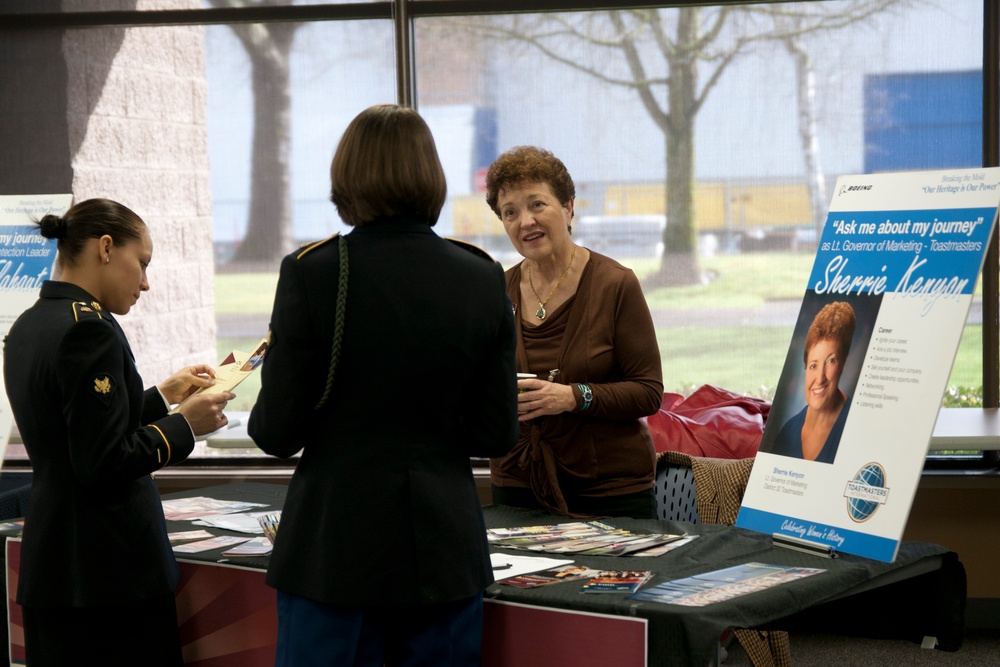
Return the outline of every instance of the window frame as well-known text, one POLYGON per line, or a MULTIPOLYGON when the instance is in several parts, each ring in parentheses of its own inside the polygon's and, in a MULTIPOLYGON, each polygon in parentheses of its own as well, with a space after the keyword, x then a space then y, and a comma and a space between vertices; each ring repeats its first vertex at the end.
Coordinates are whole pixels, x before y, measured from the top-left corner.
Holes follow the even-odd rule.
MULTIPOLYGON (((414 22, 419 19, 461 15, 492 15, 496 14, 589 11, 607 9, 677 7, 706 4, 692 1, 659 2, 592 0, 546 0, 543 7, 540 0, 389 0, 382 2, 271 6, 257 5, 229 8, 109 11, 20 11, 14 5, 0 8, 5 31, 78 28, 137 27, 180 25, 205 25, 286 21, 300 22, 387 19, 393 22, 398 104, 416 105, 414 22)), ((983 319, 982 362, 983 410, 1000 409, 1000 234, 994 228, 981 273, 983 319)), ((983 0, 983 52, 982 167, 1000 167, 1000 0, 983 0)), ((974 467, 980 470, 1000 467, 1000 449, 986 450, 974 467)), ((930 457, 926 469, 971 468, 969 459, 947 461, 930 457)), ((238 458, 218 457, 215 467, 239 465, 238 458)), ((713 5, 738 5, 747 3, 736 0, 716 0, 713 5)))

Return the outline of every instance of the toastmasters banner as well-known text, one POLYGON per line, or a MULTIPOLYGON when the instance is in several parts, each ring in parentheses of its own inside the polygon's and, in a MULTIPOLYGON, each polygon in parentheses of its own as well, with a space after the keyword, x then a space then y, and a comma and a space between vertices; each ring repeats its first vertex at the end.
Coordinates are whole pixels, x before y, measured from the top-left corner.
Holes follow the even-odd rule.
POLYGON ((840 551, 892 562, 904 529, 995 220, 1000 199, 1000 168, 849 176, 838 179, 804 299, 736 526, 806 540, 840 551))
MULTIPOLYGON (((61 215, 70 207, 73 198, 71 194, 53 195, 0 195, 0 340, 5 337, 10 327, 20 314, 34 303, 37 298, 42 282, 51 278, 56 254, 56 242, 42 237, 33 221, 49 213, 61 215)), ((0 393, 0 465, 3 459, 13 423, 13 418, 5 388, 0 393)), ((3 387, 3 377, 0 373, 0 387, 3 387)))

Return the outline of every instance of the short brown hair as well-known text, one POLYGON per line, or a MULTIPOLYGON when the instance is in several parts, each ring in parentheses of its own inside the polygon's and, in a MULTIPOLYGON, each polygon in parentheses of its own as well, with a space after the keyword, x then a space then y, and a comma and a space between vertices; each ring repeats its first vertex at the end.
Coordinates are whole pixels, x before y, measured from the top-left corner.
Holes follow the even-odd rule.
POLYGON ((444 173, 430 129, 415 110, 395 105, 385 104, 370 107, 359 114, 349 125, 339 143, 330 167, 331 198, 344 222, 352 226, 366 224, 380 217, 407 215, 420 217, 432 226, 436 223, 448 194, 444 173))
POLYGON ((506 188, 529 182, 543 182, 549 186, 559 201, 564 206, 575 198, 575 185, 565 165, 549 151, 535 146, 517 146, 500 155, 490 166, 486 178, 486 202, 499 218, 498 200, 500 190, 506 188))
POLYGON ((821 309, 813 319, 807 334, 803 352, 803 358, 804 364, 808 364, 808 353, 816 343, 825 340, 831 340, 837 344, 838 355, 842 360, 848 355, 856 326, 856 315, 850 304, 841 301, 829 303, 821 309))

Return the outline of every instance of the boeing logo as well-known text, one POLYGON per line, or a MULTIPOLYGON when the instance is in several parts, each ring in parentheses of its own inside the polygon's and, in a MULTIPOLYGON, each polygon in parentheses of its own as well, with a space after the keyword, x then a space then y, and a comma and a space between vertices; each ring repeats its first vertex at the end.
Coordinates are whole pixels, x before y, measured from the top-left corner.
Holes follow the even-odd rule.
POLYGON ((851 186, 842 185, 838 193, 838 196, 844 194, 845 192, 862 191, 870 191, 873 186, 869 184, 870 185, 849 185, 851 186))

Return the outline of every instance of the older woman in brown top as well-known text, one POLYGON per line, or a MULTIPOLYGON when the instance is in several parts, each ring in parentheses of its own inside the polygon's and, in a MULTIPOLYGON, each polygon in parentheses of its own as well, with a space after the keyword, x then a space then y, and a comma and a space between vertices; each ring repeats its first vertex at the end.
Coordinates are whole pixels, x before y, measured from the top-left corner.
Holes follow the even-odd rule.
POLYGON ((661 364, 653 322, 634 272, 610 258, 574 244, 571 233, 576 188, 564 164, 549 151, 534 147, 516 147, 497 158, 487 173, 487 202, 501 220, 511 241, 524 260, 506 272, 507 290, 516 312, 518 371, 534 374, 536 378, 519 380, 520 439, 511 454, 491 460, 491 479, 494 503, 543 509, 562 515, 655 518, 654 476, 656 451, 642 417, 653 413, 661 406, 663 388, 661 364))

